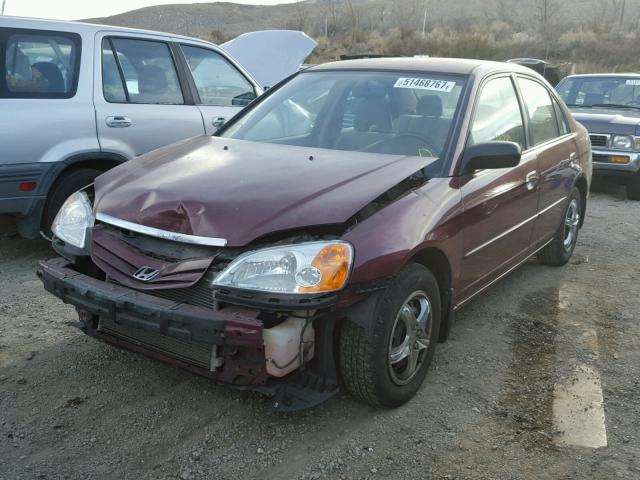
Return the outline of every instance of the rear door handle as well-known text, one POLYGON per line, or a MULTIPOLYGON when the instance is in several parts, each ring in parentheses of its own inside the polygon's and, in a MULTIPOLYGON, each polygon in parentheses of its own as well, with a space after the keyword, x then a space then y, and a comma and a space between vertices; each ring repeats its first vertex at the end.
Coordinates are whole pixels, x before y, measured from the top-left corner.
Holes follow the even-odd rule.
POLYGON ((108 116, 105 121, 107 126, 114 128, 119 128, 128 127, 132 125, 132 121, 129 117, 123 116, 108 116))
POLYGON ((532 190, 534 189, 536 185, 538 180, 538 176, 537 171, 533 170, 535 171, 528 172, 525 178, 526 186, 528 190, 532 190))
POLYGON ((226 118, 224 117, 216 117, 212 118, 212 125, 217 129, 224 125, 226 121, 226 118))

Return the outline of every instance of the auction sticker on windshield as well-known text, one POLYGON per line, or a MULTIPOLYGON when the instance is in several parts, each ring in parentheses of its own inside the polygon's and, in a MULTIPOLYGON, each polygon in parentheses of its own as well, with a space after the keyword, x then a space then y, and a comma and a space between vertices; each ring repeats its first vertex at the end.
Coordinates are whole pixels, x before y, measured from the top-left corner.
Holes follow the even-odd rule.
POLYGON ((626 81, 626 85, 633 85, 635 86, 640 85, 640 79, 627 79, 626 81))
POLYGON ((422 78, 409 78, 401 77, 395 82, 394 88, 402 88, 417 89, 437 91, 448 93, 452 91, 455 86, 455 82, 422 78))

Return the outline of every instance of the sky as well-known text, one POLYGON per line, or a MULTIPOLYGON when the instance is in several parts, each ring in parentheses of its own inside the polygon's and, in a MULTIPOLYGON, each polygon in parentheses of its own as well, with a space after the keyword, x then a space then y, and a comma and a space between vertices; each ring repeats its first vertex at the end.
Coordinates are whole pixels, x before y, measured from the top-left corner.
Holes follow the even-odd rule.
MULTIPOLYGON (((202 1, 196 0, 5 0, 4 14, 9 15, 68 20, 90 18, 103 17, 135 9, 154 5, 167 4, 174 4, 211 3, 217 0, 206 0, 202 1)), ((293 3, 299 0, 230 0, 236 3, 270 5, 286 3, 293 3)), ((1 7, 3 0, 0 0, 1 7)))

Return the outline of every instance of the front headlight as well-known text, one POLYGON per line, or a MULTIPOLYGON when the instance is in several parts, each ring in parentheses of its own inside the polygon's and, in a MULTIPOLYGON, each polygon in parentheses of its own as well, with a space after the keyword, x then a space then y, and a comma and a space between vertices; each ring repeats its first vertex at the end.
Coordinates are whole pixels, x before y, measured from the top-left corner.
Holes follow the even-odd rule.
POLYGON ((89 198, 85 192, 80 191, 71 195, 65 202, 54 219, 52 226, 52 230, 56 237, 78 248, 84 248, 86 237, 86 230, 94 225, 95 219, 89 198))
POLYGON ((630 150, 634 145, 633 139, 629 136, 625 135, 617 135, 613 137, 611 145, 613 149, 630 150))
POLYGON ((327 241, 296 244, 268 248, 243 254, 236 259, 214 279, 213 285, 219 287, 228 287, 256 291, 289 294, 308 294, 333 292, 342 289, 347 281, 353 260, 353 248, 349 243, 337 241, 327 241))

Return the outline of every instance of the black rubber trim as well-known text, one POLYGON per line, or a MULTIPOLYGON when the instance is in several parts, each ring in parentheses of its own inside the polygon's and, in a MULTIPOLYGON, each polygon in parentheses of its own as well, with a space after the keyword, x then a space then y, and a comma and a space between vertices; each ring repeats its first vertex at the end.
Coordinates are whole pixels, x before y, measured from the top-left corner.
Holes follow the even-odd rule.
POLYGON ((333 305, 337 302, 338 296, 337 292, 333 293, 318 295, 303 295, 299 294, 289 295, 278 294, 262 292, 256 292, 230 288, 220 288, 215 291, 214 298, 217 303, 225 303, 253 308, 258 308, 263 310, 280 311, 292 311, 327 308, 333 305))
POLYGON ((216 314, 210 310, 149 295, 114 284, 107 283, 75 271, 70 268, 70 262, 63 258, 57 257, 52 259, 40 261, 37 273, 43 282, 45 289, 65 302, 94 315, 110 318, 123 325, 180 339, 220 345, 225 344, 223 332, 226 321, 212 317, 216 314))

